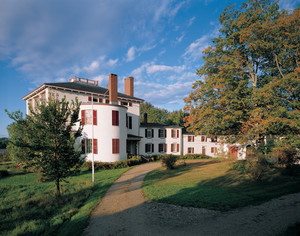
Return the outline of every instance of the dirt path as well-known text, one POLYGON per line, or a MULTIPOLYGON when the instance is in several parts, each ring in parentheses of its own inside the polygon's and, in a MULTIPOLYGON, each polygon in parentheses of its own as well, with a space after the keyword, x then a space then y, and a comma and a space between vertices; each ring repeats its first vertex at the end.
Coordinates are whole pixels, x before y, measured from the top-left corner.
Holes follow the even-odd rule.
POLYGON ((105 235, 109 236, 120 235, 173 235, 268 235, 279 235, 286 230, 286 228, 300 221, 300 193, 284 196, 270 201, 258 206, 251 206, 223 213, 221 212, 204 209, 182 207, 158 203, 147 203, 143 196, 141 188, 143 180, 146 174, 152 170, 160 166, 160 163, 150 163, 135 167, 122 175, 110 188, 98 206, 92 214, 90 224, 84 232, 84 235, 105 235))

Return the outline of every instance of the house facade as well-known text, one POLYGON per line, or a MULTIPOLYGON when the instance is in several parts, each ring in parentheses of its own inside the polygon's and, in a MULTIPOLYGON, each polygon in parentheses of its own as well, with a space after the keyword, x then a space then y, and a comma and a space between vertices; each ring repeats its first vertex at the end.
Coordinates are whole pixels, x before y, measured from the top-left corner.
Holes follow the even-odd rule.
POLYGON ((30 106, 35 109, 36 104, 43 100, 47 100, 51 96, 60 99, 64 98, 70 102, 76 99, 81 102, 80 109, 80 117, 83 128, 82 137, 78 139, 76 145, 81 148, 87 160, 92 160, 104 162, 112 162, 127 159, 129 155, 147 155, 170 154, 183 155, 189 153, 202 153, 213 157, 217 157, 221 151, 231 153, 231 157, 238 159, 244 159, 243 148, 239 145, 230 146, 222 144, 219 139, 211 139, 204 136, 196 136, 190 133, 183 133, 182 127, 174 125, 167 125, 147 122, 147 116, 144 114, 144 122, 140 123, 140 105, 144 100, 134 96, 134 77, 129 77, 124 80, 124 93, 118 93, 118 80, 117 75, 109 74, 109 85, 105 88, 98 86, 98 82, 86 79, 75 77, 64 83, 45 83, 22 98, 26 101, 27 114, 30 115, 30 106))

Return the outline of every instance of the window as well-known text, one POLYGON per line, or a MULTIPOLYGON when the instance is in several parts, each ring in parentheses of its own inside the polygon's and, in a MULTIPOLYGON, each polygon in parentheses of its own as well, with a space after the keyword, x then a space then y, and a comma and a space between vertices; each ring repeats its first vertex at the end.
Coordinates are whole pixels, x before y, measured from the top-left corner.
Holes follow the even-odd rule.
POLYGON ((109 99, 106 99, 105 102, 107 104, 109 104, 109 99))
POLYGON ((128 119, 128 124, 129 122, 128 127, 130 129, 132 129, 132 116, 129 116, 128 119))
POLYGON ((121 105, 126 106, 129 104, 126 102, 121 102, 121 105))
POLYGON ((211 142, 217 142, 217 137, 213 137, 212 139, 211 137, 211 142))
POLYGON ((188 149, 188 153, 194 153, 194 148, 193 147, 189 147, 188 149))
POLYGON ((154 144, 148 143, 146 144, 145 145, 145 152, 148 153, 154 152, 154 144))
POLYGON ((176 130, 172 129, 171 132, 171 137, 174 138, 175 138, 176 132, 176 130))
POLYGON ((92 102, 90 101, 92 101, 92 97, 88 97, 88 101, 92 102))
POLYGON ((175 143, 172 143, 171 146, 171 152, 179 152, 179 144, 175 143))
POLYGON ((146 128, 145 131, 145 137, 148 138, 153 138, 154 136, 154 130, 149 128, 146 128))
POLYGON ((217 147, 211 147, 211 153, 217 153, 217 147))
POLYGON ((158 146, 159 153, 160 152, 164 152, 165 143, 164 145, 164 143, 160 143, 158 146))
POLYGON ((128 103, 130 104, 128 105, 132 107, 132 103, 128 103))
POLYGON ((165 136, 165 131, 167 131, 163 129, 159 129, 159 138, 164 138, 165 136))
POLYGON ((206 137, 205 136, 201 136, 201 142, 206 142, 206 137))
POLYGON ((112 153, 114 154, 118 154, 119 152, 119 139, 112 139, 112 153))
POLYGON ((177 138, 179 138, 179 130, 177 130, 177 138))
POLYGON ((194 142, 194 136, 188 136, 188 142, 194 142))
POLYGON ((82 146, 81 146, 83 154, 84 153, 92 153, 92 149, 93 151, 93 153, 96 154, 98 153, 97 146, 97 139, 83 139, 82 142, 82 146))
POLYGON ((113 110, 112 111, 112 125, 115 126, 119 126, 119 111, 113 110))
POLYGON ((93 110, 89 109, 90 110, 82 110, 81 113, 81 119, 82 125, 93 124, 93 125, 97 125, 97 110, 93 110))
POLYGON ((99 103, 103 103, 103 99, 101 98, 99 98, 99 103))

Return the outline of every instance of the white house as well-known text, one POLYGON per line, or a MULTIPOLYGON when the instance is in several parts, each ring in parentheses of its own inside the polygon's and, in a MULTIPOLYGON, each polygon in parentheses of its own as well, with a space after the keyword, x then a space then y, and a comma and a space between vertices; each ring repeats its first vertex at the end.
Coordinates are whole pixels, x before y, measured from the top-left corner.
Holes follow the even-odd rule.
POLYGON ((134 155, 143 155, 172 154, 183 155, 189 153, 202 153, 214 157, 218 157, 217 153, 224 152, 229 152, 229 156, 238 159, 244 159, 244 149, 239 145, 231 146, 225 145, 217 140, 206 138, 206 136, 196 136, 190 133, 183 133, 182 127, 175 125, 169 125, 153 123, 148 123, 146 114, 144 117, 144 122, 140 124, 140 105, 144 100, 134 96, 134 77, 127 77, 124 82, 124 93, 118 93, 118 80, 117 75, 109 74, 109 85, 105 88, 98 86, 98 82, 86 79, 75 77, 66 82, 60 83, 45 83, 22 98, 26 101, 27 114, 30 114, 29 106, 35 108, 35 104, 42 100, 46 100, 51 96, 61 99, 65 97, 68 102, 77 99, 81 102, 80 111, 80 117, 83 128, 82 138, 77 143, 81 142, 81 147, 88 160, 92 160, 104 162, 112 162, 127 159, 129 154, 134 155))

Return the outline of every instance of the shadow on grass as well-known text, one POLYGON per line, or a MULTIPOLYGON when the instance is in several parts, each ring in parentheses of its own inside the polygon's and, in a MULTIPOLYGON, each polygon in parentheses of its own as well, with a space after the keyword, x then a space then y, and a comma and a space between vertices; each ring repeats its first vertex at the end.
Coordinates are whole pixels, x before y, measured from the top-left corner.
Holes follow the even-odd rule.
MULTIPOLYGON (((290 176, 284 176, 277 172, 276 174, 270 173, 261 181, 251 181, 248 176, 241 174, 237 171, 233 170, 229 170, 224 173, 226 174, 213 178, 208 178, 198 183, 195 183, 195 187, 183 187, 175 194, 165 197, 161 197, 157 196, 158 202, 179 205, 189 207, 205 208, 215 210, 225 211, 240 207, 251 205, 257 205, 283 195, 299 192, 300 190, 300 178, 298 175, 290 176)), ((197 163, 189 164, 185 167, 181 167, 173 172, 166 172, 158 170, 154 171, 147 176, 148 180, 144 186, 148 186, 166 178, 170 178, 184 174, 192 168, 200 168, 206 165, 217 163, 218 162, 208 162, 206 163, 197 163)), ((162 192, 168 187, 160 186, 162 192)), ((159 187, 156 191, 160 192, 159 187)))

